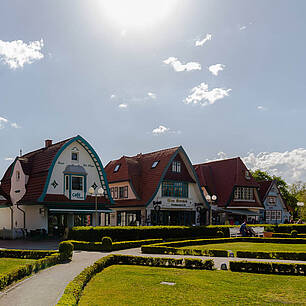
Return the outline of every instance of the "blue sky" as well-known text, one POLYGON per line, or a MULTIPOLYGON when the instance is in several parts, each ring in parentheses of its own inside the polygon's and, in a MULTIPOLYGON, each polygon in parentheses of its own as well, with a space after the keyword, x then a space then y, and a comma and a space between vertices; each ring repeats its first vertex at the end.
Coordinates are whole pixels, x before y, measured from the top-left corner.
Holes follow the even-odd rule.
POLYGON ((0 177, 21 148, 25 153, 43 146, 44 139, 50 138, 57 141, 80 134, 90 142, 99 154, 104 165, 112 159, 179 145, 183 146, 194 163, 225 157, 242 156, 250 168, 261 168, 273 174, 280 174, 290 182, 301 180, 306 181, 305 102, 306 2, 298 0, 257 1, 238 0, 150 1, 144 6, 132 0, 127 8, 125 0, 115 8, 103 1, 12 0, 0 2, 0 140, 0 177))

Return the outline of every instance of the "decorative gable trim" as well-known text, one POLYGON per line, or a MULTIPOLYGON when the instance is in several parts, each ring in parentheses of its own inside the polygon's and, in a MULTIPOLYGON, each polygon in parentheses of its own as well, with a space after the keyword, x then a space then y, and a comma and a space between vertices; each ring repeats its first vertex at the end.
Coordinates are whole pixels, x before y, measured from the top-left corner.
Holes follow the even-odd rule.
POLYGON ((95 165, 99 175, 101 184, 102 186, 105 185, 107 191, 108 197, 112 205, 114 202, 111 196, 110 190, 108 184, 105 172, 101 161, 97 154, 90 144, 82 137, 79 135, 71 139, 64 144, 62 146, 58 151, 56 154, 48 171, 48 175, 45 183, 43 192, 40 197, 39 196, 38 202, 43 202, 45 198, 48 188, 53 170, 56 163, 59 157, 64 150, 72 143, 76 141, 86 150, 92 159, 95 165), (103 182, 104 179, 104 184, 103 182))

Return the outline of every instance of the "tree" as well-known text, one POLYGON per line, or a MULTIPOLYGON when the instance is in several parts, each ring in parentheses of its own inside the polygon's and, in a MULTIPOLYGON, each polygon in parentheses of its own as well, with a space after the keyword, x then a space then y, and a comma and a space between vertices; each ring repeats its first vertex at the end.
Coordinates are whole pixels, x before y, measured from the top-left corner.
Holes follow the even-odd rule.
POLYGON ((300 217, 304 220, 306 220, 306 206, 305 208, 306 202, 306 183, 304 183, 300 181, 298 181, 290 186, 290 193, 295 196, 298 201, 299 202, 303 202, 304 204, 304 206, 302 207, 298 207, 297 210, 298 210, 297 212, 299 216, 300 217))
POLYGON ((297 215, 297 205, 296 205, 299 200, 298 199, 296 193, 292 192, 288 185, 281 177, 273 175, 273 176, 269 175, 266 171, 257 170, 253 172, 252 171, 252 175, 255 180, 259 182, 260 181, 266 181, 273 180, 277 183, 276 184, 280 191, 281 195, 283 199, 286 203, 292 210, 294 214, 295 218, 297 215))

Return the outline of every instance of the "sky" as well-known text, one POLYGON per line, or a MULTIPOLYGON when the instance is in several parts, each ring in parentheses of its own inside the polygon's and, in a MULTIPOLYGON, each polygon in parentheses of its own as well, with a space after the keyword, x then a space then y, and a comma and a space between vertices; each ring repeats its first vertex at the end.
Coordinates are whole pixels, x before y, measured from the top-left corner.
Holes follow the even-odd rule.
POLYGON ((24 153, 43 147, 45 138, 56 142, 79 134, 90 142, 105 165, 112 159, 182 145, 193 163, 240 156, 250 169, 261 169, 282 177, 289 183, 306 180, 306 153, 305 126, 306 104, 305 60, 306 48, 306 1, 294 0, 154 0, 90 0, 39 0, 5 0, 0 3, 0 178, 20 150, 24 153))

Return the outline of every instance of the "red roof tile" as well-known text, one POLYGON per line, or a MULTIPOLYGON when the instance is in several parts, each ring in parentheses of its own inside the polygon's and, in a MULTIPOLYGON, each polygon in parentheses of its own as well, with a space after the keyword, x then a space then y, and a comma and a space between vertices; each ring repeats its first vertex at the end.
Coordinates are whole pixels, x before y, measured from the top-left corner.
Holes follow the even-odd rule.
POLYGON ((166 149, 144 154, 140 154, 130 157, 124 156, 117 160, 113 160, 106 165, 105 170, 109 184, 112 183, 122 181, 129 181, 132 183, 133 187, 137 194, 139 200, 118 200, 116 204, 118 207, 125 206, 142 206, 146 205, 154 194, 159 185, 159 183, 163 175, 166 174, 167 167, 171 159, 178 151, 180 147, 176 147, 172 148, 166 149), (120 169, 116 172, 114 172, 115 167, 120 163, 120 169), (152 166, 155 161, 159 161, 157 165, 154 169, 152 166))
POLYGON ((245 202, 247 201, 240 202, 230 200, 235 186, 259 188, 258 184, 251 175, 246 167, 240 158, 238 157, 229 159, 210 162, 194 165, 194 167, 199 178, 200 185, 205 187, 210 195, 214 194, 217 195, 217 205, 223 207, 262 207, 261 202, 245 202), (250 175, 248 180, 246 176, 247 172, 250 175))
POLYGON ((271 186, 273 182, 274 181, 271 180, 267 181, 260 181, 258 182, 259 186, 259 192, 260 198, 262 202, 265 200, 267 193, 271 186))

